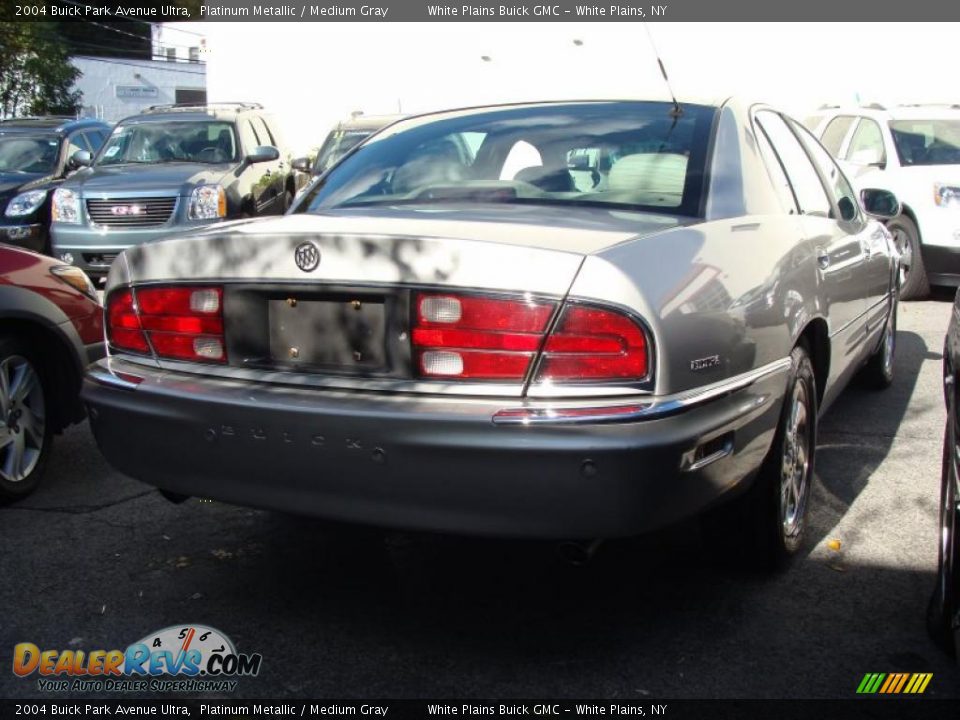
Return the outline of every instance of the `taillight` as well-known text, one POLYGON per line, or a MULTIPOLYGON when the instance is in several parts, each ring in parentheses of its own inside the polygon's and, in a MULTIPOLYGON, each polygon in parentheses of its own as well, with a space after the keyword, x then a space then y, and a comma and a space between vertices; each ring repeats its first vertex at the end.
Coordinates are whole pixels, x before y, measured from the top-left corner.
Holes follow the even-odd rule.
POLYGON ((560 382, 616 380, 641 380, 647 376, 649 368, 648 345, 645 333, 630 317, 617 311, 581 305, 569 305, 564 311, 546 343, 535 382, 560 382))
POLYGON ((481 380, 524 381, 538 352, 543 352, 536 374, 535 382, 636 381, 646 378, 649 372, 649 351, 647 337, 642 328, 628 315, 612 309, 576 304, 566 306, 549 336, 544 338, 557 304, 548 301, 494 298, 455 294, 423 294, 415 295, 412 341, 417 372, 420 377, 481 380))
POLYGON ((555 309, 555 303, 517 299, 503 299, 455 294, 417 294, 415 304, 412 340, 418 373, 421 377, 485 380, 522 381, 526 376, 531 363, 542 342, 544 333, 555 309))
POLYGON ((226 357, 222 313, 222 287, 152 287, 133 290, 125 289, 110 294, 107 310, 108 337, 111 348, 148 354, 151 347, 158 357, 192 361, 226 363, 226 357))

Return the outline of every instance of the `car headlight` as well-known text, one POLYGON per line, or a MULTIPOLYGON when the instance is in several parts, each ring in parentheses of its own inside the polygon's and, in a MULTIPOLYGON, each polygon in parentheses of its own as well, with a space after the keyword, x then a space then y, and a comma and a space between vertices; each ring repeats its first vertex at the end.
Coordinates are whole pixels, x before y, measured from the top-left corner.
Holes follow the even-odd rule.
POLYGON ((212 219, 226 217, 226 199, 224 189, 217 185, 203 185, 194 189, 191 194, 188 215, 189 219, 212 219))
POLYGON ((95 287, 87 275, 80 268, 68 265, 56 265, 50 268, 50 272, 59 280, 73 287, 80 292, 97 302, 99 302, 95 287))
POLYGON ((80 222, 80 199, 78 193, 66 188, 58 188, 53 194, 51 214, 53 222, 68 223, 73 223, 75 224, 80 222))
POLYGON ((6 217, 21 217, 29 215, 37 210, 43 203, 47 194, 47 190, 33 190, 16 195, 8 204, 5 213, 6 217))
POLYGON ((934 199, 937 206, 944 207, 960 208, 960 186, 937 183, 934 186, 934 199))

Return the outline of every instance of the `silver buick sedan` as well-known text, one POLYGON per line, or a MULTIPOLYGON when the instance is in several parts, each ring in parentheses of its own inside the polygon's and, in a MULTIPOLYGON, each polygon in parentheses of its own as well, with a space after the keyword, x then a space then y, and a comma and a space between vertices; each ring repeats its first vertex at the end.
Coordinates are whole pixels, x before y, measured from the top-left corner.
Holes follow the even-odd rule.
POLYGON ((831 157, 802 126, 770 107, 728 100, 715 103, 608 101, 520 104, 458 110, 408 118, 371 137, 313 183, 287 217, 228 223, 124 252, 110 271, 105 295, 109 356, 89 369, 83 391, 98 445, 114 467, 175 497, 195 496, 361 523, 448 532, 580 540, 634 535, 696 515, 728 521, 705 524, 742 539, 746 553, 767 568, 781 565, 801 544, 814 469, 818 417, 856 373, 878 388, 893 381, 899 259, 879 219, 899 213, 898 199, 883 190, 864 190, 859 199, 831 157))

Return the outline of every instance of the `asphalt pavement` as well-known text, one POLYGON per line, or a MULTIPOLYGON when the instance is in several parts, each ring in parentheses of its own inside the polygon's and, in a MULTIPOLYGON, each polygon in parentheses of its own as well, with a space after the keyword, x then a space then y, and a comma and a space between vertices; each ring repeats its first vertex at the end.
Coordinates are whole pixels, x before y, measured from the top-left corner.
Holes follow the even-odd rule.
POLYGON ((0 512, 0 698, 42 697, 35 675, 24 680, 10 672, 13 644, 30 641, 42 649, 118 649, 166 626, 201 622, 227 633, 241 652, 263 653, 261 674, 240 681, 233 696, 254 698, 621 698, 850 698, 866 672, 931 672, 927 696, 960 698, 960 671, 927 640, 923 617, 935 574, 941 441, 945 416, 940 379, 941 353, 952 294, 946 292, 932 301, 901 304, 895 384, 884 393, 851 387, 821 421, 809 545, 787 572, 771 578, 749 574, 703 546, 694 525, 603 547, 591 565, 580 569, 559 563, 552 543, 480 540, 349 527, 198 500, 174 506, 150 488, 113 471, 101 457, 85 423, 60 436, 44 484, 34 496, 0 512))

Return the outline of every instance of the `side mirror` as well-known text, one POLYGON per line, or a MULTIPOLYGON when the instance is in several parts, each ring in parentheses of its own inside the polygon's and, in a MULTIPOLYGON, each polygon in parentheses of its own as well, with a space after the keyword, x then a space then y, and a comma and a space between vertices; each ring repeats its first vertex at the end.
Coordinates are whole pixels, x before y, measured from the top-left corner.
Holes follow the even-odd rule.
POLYGON ((77 150, 69 159, 67 165, 68 169, 75 170, 81 167, 88 167, 92 165, 92 156, 90 152, 85 150, 77 150))
POLYGON ((246 161, 251 164, 274 161, 278 160, 280 156, 279 150, 272 146, 259 146, 246 156, 246 161))
POLYGON ((901 212, 901 204, 897 197, 891 192, 887 190, 872 188, 868 188, 861 191, 861 201, 867 214, 875 218, 883 220, 888 220, 897 217, 901 212))
POLYGON ((294 159, 291 164, 293 169, 305 173, 310 173, 312 169, 311 163, 309 157, 300 157, 294 159))
POLYGON ((844 196, 839 199, 838 203, 838 207, 841 219, 845 221, 851 221, 855 219, 857 215, 857 211, 854 202, 851 198, 844 196))

